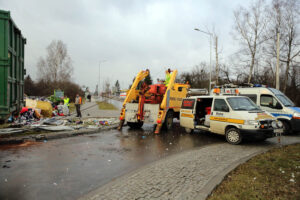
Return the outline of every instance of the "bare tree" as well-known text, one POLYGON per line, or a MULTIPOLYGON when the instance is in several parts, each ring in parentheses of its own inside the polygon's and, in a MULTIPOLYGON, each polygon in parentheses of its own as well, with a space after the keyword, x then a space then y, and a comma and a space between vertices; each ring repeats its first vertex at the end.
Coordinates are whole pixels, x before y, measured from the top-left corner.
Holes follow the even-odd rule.
POLYGON ((205 70, 208 69, 208 65, 204 62, 202 62, 198 65, 194 66, 191 72, 188 72, 182 73, 179 81, 184 82, 188 82, 191 86, 193 88, 208 88, 209 80, 209 73, 205 70))
POLYGON ((291 64, 296 61, 297 56, 299 56, 300 52, 299 27, 299 1, 293 0, 273 0, 269 9, 268 10, 268 17, 269 21, 268 26, 265 37, 268 41, 264 52, 268 55, 265 60, 272 65, 276 56, 276 47, 277 33, 280 33, 280 66, 282 73, 283 84, 281 84, 283 92, 286 92, 287 87, 289 83, 289 78, 294 78, 290 76, 296 75, 291 68, 291 64))
MULTIPOLYGON (((270 73, 268 74, 272 77, 273 83, 272 81, 272 85, 276 86, 276 72, 275 65, 277 65, 277 50, 278 34, 279 34, 279 44, 280 44, 279 48, 279 52, 282 52, 284 44, 280 42, 281 39, 282 41, 283 35, 279 33, 281 33, 283 28, 282 11, 282 0, 273 0, 271 4, 268 6, 266 14, 267 14, 268 23, 264 35, 265 40, 266 38, 266 42, 263 46, 264 67, 264 71, 267 67, 267 69, 270 73)), ((282 64, 279 60, 279 72, 278 72, 280 75, 280 69, 282 68, 282 64)))
POLYGON ((283 92, 286 92, 290 70, 290 67, 292 63, 296 58, 296 57, 300 55, 300 44, 299 31, 299 18, 299 2, 298 2, 294 0, 285 0, 283 4, 284 13, 283 14, 284 25, 284 30, 282 34, 284 35, 283 39, 284 47, 283 57, 280 60, 286 64, 283 87, 283 92))
POLYGON ((218 36, 215 34, 214 33, 215 37, 215 47, 216 63, 216 68, 215 66, 216 74, 216 85, 220 84, 219 83, 219 71, 220 73, 219 59, 218 44, 218 36))
POLYGON ((46 80, 52 82, 66 81, 70 80, 73 71, 72 62, 70 57, 68 54, 66 44, 65 44, 60 40, 53 40, 47 48, 47 54, 46 58, 40 58, 37 64, 39 81, 40 80, 46 80))
POLYGON ((246 57, 247 62, 247 66, 249 66, 250 70, 248 78, 248 83, 250 83, 252 76, 258 53, 260 45, 265 41, 262 34, 265 28, 266 24, 266 19, 264 15, 265 5, 263 0, 258 0, 250 5, 249 9, 241 7, 234 11, 235 26, 234 29, 235 35, 240 42, 243 47, 243 51, 241 51, 246 57))

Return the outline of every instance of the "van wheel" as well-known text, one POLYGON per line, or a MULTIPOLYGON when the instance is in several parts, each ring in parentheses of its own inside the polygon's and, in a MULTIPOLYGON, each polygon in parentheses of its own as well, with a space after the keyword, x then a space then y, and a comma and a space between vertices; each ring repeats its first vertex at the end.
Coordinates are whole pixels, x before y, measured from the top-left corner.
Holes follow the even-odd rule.
POLYGON ((185 128, 186 133, 192 134, 194 131, 194 129, 189 128, 185 128))
POLYGON ((225 134, 227 142, 231 144, 232 144, 236 145, 241 143, 242 141, 242 137, 240 133, 239 129, 235 128, 230 128, 226 130, 226 134, 225 134))
POLYGON ((163 129, 166 130, 171 130, 171 129, 173 125, 173 111, 171 110, 170 109, 167 113, 163 126, 163 129))
POLYGON ((285 121, 281 121, 283 124, 283 128, 282 126, 283 130, 283 135, 287 135, 290 134, 290 128, 289 124, 285 121))
POLYGON ((143 122, 127 122, 127 124, 130 128, 134 129, 138 129, 142 127, 143 126, 143 122))

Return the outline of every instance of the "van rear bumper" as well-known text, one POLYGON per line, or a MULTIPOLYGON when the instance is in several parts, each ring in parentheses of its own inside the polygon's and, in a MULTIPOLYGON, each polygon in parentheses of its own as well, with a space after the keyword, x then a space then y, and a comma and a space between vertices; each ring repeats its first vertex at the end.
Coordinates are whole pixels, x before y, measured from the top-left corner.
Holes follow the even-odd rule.
POLYGON ((259 139, 275 137, 275 134, 273 129, 240 129, 240 133, 241 133, 243 137, 250 137, 259 139))
POLYGON ((293 119, 292 117, 291 122, 291 127, 292 131, 296 132, 300 132, 300 119, 293 119))

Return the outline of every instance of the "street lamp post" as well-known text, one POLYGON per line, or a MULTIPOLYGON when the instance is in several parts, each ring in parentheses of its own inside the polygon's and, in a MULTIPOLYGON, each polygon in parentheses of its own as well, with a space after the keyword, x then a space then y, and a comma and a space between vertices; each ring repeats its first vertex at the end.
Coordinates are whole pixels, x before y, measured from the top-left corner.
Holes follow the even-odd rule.
POLYGON ((99 91, 98 96, 100 96, 100 67, 101 63, 107 62, 105 61, 107 60, 102 60, 100 61, 99 62, 99 71, 98 84, 98 89, 99 91))
POLYGON ((209 93, 211 90, 211 80, 212 64, 212 38, 213 34, 205 31, 203 31, 197 28, 194 28, 195 31, 197 31, 201 32, 210 36, 210 69, 209 84, 209 93))

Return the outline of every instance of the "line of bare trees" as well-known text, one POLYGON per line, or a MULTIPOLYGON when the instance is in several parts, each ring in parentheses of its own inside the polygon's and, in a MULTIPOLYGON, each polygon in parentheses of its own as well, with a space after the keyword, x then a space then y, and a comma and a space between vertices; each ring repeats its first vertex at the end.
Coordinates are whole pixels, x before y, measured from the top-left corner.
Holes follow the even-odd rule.
MULTIPOLYGON (((249 7, 240 6, 234 12, 234 24, 231 33, 238 45, 238 51, 231 55, 228 63, 221 63, 216 59, 216 67, 213 72, 213 76, 212 80, 216 82, 220 85, 226 83, 233 83, 237 84, 244 83, 255 83, 267 85, 271 87, 275 87, 277 48, 277 37, 279 33, 279 49, 280 55, 279 59, 280 89, 300 106, 300 29, 299 25, 300 19, 300 0, 275 0, 268 2, 261 0, 254 0, 249 7)), ((189 72, 185 73, 181 75, 181 80, 190 82, 193 87, 204 87, 208 88, 209 74, 207 63, 202 63, 189 72)), ((217 50, 217 44, 215 44, 216 54, 217 59, 220 53, 217 50)))
POLYGON ((82 95, 84 94, 80 86, 72 81, 71 79, 73 71, 72 61, 68 53, 66 44, 65 44, 60 40, 53 40, 47 48, 46 47, 47 53, 46 58, 40 57, 37 64, 38 71, 37 76, 37 80, 33 81, 29 75, 25 77, 24 84, 25 90, 25 94, 29 96, 49 96, 53 94, 55 89, 60 89, 64 91, 65 95, 71 98, 71 100, 75 99, 76 94, 78 93, 82 95))

